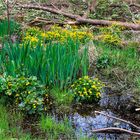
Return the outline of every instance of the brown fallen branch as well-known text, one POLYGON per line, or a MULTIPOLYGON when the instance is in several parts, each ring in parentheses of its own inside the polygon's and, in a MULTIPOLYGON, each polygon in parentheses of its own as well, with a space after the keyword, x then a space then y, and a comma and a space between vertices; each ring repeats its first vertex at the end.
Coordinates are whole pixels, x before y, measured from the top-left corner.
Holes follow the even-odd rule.
POLYGON ((87 23, 88 24, 95 25, 99 25, 108 26, 114 24, 115 24, 131 29, 136 30, 140 30, 140 24, 136 24, 125 22, 112 21, 104 20, 96 20, 88 19, 78 18, 77 21, 78 22, 85 24, 87 23))
POLYGON ((140 130, 140 127, 139 127, 132 123, 123 119, 122 119, 112 116, 109 115, 98 111, 95 111, 96 115, 97 113, 105 116, 119 121, 126 123, 130 125, 139 130, 140 130))
POLYGON ((53 8, 40 6, 30 5, 23 5, 19 4, 17 5, 21 8, 30 9, 41 10, 53 13, 54 14, 59 14, 72 19, 76 20, 77 23, 82 24, 89 24, 93 25, 108 26, 114 24, 119 24, 117 25, 123 26, 130 29, 136 30, 140 30, 140 24, 137 24, 125 22, 112 21, 104 20, 100 20, 88 19, 81 17, 81 16, 68 13, 64 12, 60 10, 57 10, 53 8))
POLYGON ((110 128, 104 128, 92 130, 93 133, 104 133, 102 132, 106 133, 104 132, 117 133, 115 132, 127 133, 131 135, 135 135, 140 137, 140 133, 131 131, 129 130, 124 129, 120 128, 112 127, 108 127, 110 128))

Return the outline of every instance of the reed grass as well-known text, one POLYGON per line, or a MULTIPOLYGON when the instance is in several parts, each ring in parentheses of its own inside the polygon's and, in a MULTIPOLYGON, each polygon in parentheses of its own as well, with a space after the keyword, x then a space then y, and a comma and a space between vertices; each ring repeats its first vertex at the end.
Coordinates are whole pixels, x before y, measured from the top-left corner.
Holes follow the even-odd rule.
POLYGON ((44 47, 40 47, 39 45, 34 48, 32 48, 28 45, 25 46, 24 43, 21 47, 18 43, 14 44, 5 43, 4 47, 0 53, 0 73, 6 73, 7 75, 11 75, 15 77, 20 74, 20 75, 31 76, 31 75, 36 76, 45 84, 49 85, 50 86, 55 86, 61 88, 67 87, 70 84, 76 79, 79 74, 80 71, 81 75, 86 75, 88 70, 88 55, 86 47, 80 56, 79 51, 80 45, 77 41, 76 43, 71 40, 68 40, 67 44, 53 43, 51 42, 44 47))

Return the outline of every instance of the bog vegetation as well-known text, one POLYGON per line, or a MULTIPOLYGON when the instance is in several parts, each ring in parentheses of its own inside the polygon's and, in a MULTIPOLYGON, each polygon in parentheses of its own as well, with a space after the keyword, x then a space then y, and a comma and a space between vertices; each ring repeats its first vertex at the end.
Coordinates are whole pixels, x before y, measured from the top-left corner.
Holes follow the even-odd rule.
MULTIPOLYGON (((97 27, 74 25, 51 25, 48 30, 42 26, 23 26, 22 23, 10 18, 10 20, 6 18, 0 20, 0 123, 0 139, 5 139, 10 140, 14 139, 27 140, 34 139, 38 140, 43 139, 53 140, 58 139, 80 139, 96 139, 96 137, 87 138, 87 136, 77 135, 73 126, 70 117, 74 105, 93 105, 98 106, 103 92, 105 92, 105 87, 109 85, 119 91, 124 92, 129 88, 132 93, 139 96, 140 88, 140 68, 139 43, 134 41, 127 42, 125 41, 131 39, 131 35, 123 34, 127 29, 115 23, 106 27, 97 27), (89 42, 92 42, 92 46, 88 46, 89 42), (104 82, 108 79, 108 83, 104 82), (29 131, 28 127, 32 129, 29 131)), ((121 18, 128 7, 127 5, 121 5, 123 11, 119 12, 113 11, 113 16, 108 15, 104 18, 106 11, 102 11, 103 7, 111 7, 108 3, 102 0, 100 0, 99 6, 95 14, 90 13, 88 17, 103 19, 116 19, 121 18)), ((134 16, 131 12, 128 12, 124 15, 131 19, 132 15, 138 21, 138 17, 134 16)), ((72 4, 77 2, 75 1, 71 1, 72 4)))

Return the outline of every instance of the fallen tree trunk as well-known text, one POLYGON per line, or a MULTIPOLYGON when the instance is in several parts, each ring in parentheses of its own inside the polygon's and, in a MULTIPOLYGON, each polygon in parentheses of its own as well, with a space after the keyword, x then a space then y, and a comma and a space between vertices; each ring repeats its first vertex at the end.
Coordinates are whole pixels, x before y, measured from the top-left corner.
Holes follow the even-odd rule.
POLYGON ((23 5, 19 4, 17 5, 21 8, 30 9, 41 10, 50 12, 54 14, 59 14, 72 19, 76 20, 76 23, 83 24, 97 25, 102 26, 108 26, 113 24, 117 24, 124 27, 135 30, 140 30, 140 24, 137 24, 125 22, 114 21, 104 20, 88 19, 81 17, 81 16, 68 13, 64 12, 60 10, 48 7, 39 6, 31 5, 23 5))

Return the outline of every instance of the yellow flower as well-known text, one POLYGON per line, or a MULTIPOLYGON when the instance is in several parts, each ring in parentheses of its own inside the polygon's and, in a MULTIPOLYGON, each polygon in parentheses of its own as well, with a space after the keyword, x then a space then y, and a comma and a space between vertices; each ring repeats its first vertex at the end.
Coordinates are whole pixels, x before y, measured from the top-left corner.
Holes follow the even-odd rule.
POLYGON ((42 38, 43 37, 46 37, 46 34, 45 33, 41 33, 42 38))
POLYGON ((95 89, 98 88, 94 85, 90 86, 95 89))
POLYGON ((88 76, 84 76, 84 79, 89 79, 89 77, 88 76))
POLYGON ((99 92, 98 93, 97 91, 96 96, 98 99, 101 95, 101 93, 99 92))
POLYGON ((83 90, 86 91, 88 90, 84 87, 83 90))
POLYGON ((26 85, 27 86, 31 83, 27 82, 26 85))
POLYGON ((33 104, 33 108, 36 108, 36 106, 37 105, 33 104))
POLYGON ((10 82, 8 82, 8 86, 12 86, 12 83, 10 82))
POLYGON ((18 95, 20 94, 16 94, 16 97, 20 96, 18 95))
POLYGON ((92 91, 90 89, 88 90, 89 94, 92 94, 92 91))
POLYGON ((86 91, 83 93, 86 95, 88 95, 86 91))
POLYGON ((73 85, 70 86, 73 87, 74 87, 74 83, 73 85))
POLYGON ((38 42, 38 39, 35 37, 31 37, 30 41, 33 42, 38 42))

